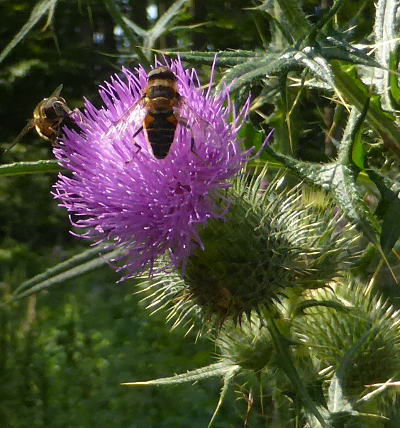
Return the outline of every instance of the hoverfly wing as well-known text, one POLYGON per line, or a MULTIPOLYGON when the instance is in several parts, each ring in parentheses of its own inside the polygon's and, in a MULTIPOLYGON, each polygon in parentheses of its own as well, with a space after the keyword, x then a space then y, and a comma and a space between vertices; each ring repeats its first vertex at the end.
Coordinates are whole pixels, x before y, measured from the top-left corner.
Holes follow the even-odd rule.
MULTIPOLYGON (((186 119, 188 115, 184 113, 186 109, 193 117, 195 123, 199 124, 205 135, 208 131, 216 140, 220 140, 220 136, 215 130, 214 126, 205 118, 199 113, 187 102, 185 98, 181 96, 179 101, 179 105, 177 111, 177 113, 180 119, 179 122, 182 125, 190 129, 190 125, 186 119)), ((193 138, 193 130, 191 130, 192 136, 193 138)))
POLYGON ((10 144, 2 153, 3 156, 5 154, 10 150, 17 144, 18 144, 27 133, 34 128, 34 120, 29 120, 27 124, 25 126, 10 144))
POLYGON ((124 112, 120 118, 113 122, 111 124, 105 132, 104 135, 105 137, 109 137, 114 134, 120 135, 124 133, 130 124, 136 124, 139 129, 142 125, 142 122, 147 111, 147 109, 145 105, 144 98, 141 98, 135 102, 124 112))
POLYGON ((63 88, 63 84, 60 84, 53 92, 49 97, 49 98, 54 97, 59 97, 63 88))

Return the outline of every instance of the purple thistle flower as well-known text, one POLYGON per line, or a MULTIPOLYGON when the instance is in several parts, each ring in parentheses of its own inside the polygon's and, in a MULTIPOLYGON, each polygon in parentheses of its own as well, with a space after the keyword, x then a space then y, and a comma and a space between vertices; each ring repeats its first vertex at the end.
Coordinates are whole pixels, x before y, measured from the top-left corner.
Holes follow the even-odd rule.
POLYGON ((72 177, 60 174, 53 194, 74 217, 73 226, 88 229, 80 236, 95 240, 95 244, 105 243, 126 250, 124 266, 117 268, 127 270, 125 278, 133 275, 152 265, 156 258, 168 251, 175 266, 183 266, 194 247, 202 244, 197 232, 198 228, 205 225, 209 219, 224 216, 215 196, 218 191, 229 186, 228 180, 238 172, 247 160, 249 153, 241 151, 238 132, 248 113, 249 100, 245 105, 239 115, 235 115, 230 103, 228 87, 217 95, 211 95, 212 77, 208 91, 201 90, 196 70, 184 70, 180 60, 165 63, 177 77, 177 89, 181 97, 180 105, 174 110, 185 123, 177 125, 173 142, 167 156, 163 159, 157 159, 154 155, 143 130, 133 137, 143 124, 147 111, 140 101, 147 84, 147 72, 140 66, 133 73, 123 68, 124 81, 116 74, 98 90, 105 105, 99 110, 86 100, 83 114, 74 116, 81 129, 80 133, 65 127, 63 140, 54 152, 62 167, 72 172, 72 177), (232 122, 228 123, 229 116, 233 116, 232 122), (195 145, 191 151, 192 140, 195 145))

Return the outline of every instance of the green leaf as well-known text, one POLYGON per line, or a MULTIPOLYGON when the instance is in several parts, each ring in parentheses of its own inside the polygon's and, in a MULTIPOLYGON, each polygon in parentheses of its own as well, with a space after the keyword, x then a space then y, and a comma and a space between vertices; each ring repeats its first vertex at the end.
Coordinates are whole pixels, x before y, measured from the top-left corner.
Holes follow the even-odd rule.
POLYGON ((369 98, 371 99, 366 118, 371 126, 381 137, 386 147, 390 149, 399 159, 400 157, 400 129, 396 126, 394 116, 384 111, 381 106, 379 97, 371 97, 368 89, 362 81, 358 77, 353 66, 343 66, 336 61, 332 61, 332 70, 334 75, 335 87, 338 92, 349 104, 354 106, 360 111, 362 110, 369 98))
POLYGON ((398 111, 400 107, 400 88, 399 83, 398 70, 400 51, 400 46, 397 46, 396 51, 392 52, 391 51, 389 63, 390 69, 390 78, 389 76, 390 84, 390 94, 392 101, 393 107, 398 111))
POLYGON ((300 6, 301 3, 297 0, 277 0, 273 3, 279 6, 280 12, 276 8, 272 16, 277 20, 287 33, 291 34, 294 41, 302 40, 309 34, 312 28, 311 24, 307 20, 303 11, 300 6))
POLYGON ((297 304, 295 312, 296 315, 303 314, 306 309, 314 307, 323 307, 332 308, 336 310, 347 312, 349 309, 342 305, 340 302, 332 300, 323 300, 309 299, 301 302, 297 304))
POLYGON ((146 51, 152 49, 156 40, 163 34, 168 30, 167 24, 175 17, 182 8, 183 4, 188 3, 188 0, 176 0, 159 18, 155 24, 148 32, 144 40, 144 47, 146 51))
MULTIPOLYGON (((58 0, 40 0, 35 6, 32 10, 31 14, 28 20, 21 29, 14 37, 11 41, 3 50, 0 54, 0 63, 6 58, 13 48, 15 48, 32 29, 42 17, 47 13, 49 14, 49 20, 53 16, 55 7, 58 0)), ((49 23, 48 19, 47 26, 49 23)))
POLYGON ((179 384, 198 381, 214 377, 221 377, 226 375, 226 374, 239 369, 239 366, 235 365, 229 365, 220 362, 220 363, 211 364, 211 365, 190 371, 170 377, 155 379, 156 380, 133 382, 125 382, 120 385, 127 386, 157 386, 179 384))
POLYGON ((112 0, 103 0, 105 5, 113 20, 115 24, 120 26, 123 31, 125 36, 129 42, 130 46, 135 52, 137 56, 139 61, 145 66, 149 66, 149 61, 146 56, 139 47, 139 42, 131 28, 126 22, 122 14, 116 1, 112 0))
POLYGON ((118 249, 107 252, 105 252, 104 248, 95 248, 86 251, 67 260, 51 268, 23 283, 14 291, 13 296, 14 299, 20 299, 38 292, 53 285, 62 283, 67 280, 81 275, 82 274, 96 269, 104 265, 123 254, 123 250, 118 249))
POLYGON ((382 249, 387 255, 390 252, 396 243, 400 236, 400 210, 399 187, 400 183, 396 182, 392 183, 390 179, 382 176, 375 170, 370 169, 366 171, 371 179, 377 187, 381 195, 381 200, 375 213, 383 220, 380 241, 382 249))
POLYGON ((352 154, 352 160, 355 165, 361 170, 364 170, 365 166, 365 160, 367 153, 363 142, 361 138, 361 133, 358 133, 355 138, 353 145, 352 154))
POLYGON ((28 162, 22 162, 14 163, 10 164, 0 165, 0 176, 11 176, 29 174, 55 173, 62 171, 60 167, 57 160, 38 160, 40 161, 28 162))
POLYGON ((146 37, 147 33, 147 31, 139 26, 128 18, 124 16, 123 15, 123 20, 129 28, 139 36, 143 38, 146 37))

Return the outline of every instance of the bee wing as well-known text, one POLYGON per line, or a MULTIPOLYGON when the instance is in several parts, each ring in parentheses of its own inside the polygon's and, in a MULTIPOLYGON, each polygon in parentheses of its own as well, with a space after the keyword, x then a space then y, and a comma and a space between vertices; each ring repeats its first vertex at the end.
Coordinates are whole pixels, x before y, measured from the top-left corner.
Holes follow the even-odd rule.
POLYGON ((147 111, 144 98, 141 98, 135 102, 123 113, 121 117, 112 123, 107 130, 104 135, 108 137, 114 134, 120 134, 124 132, 130 124, 134 123, 135 124, 139 123, 141 127, 141 124, 147 111))

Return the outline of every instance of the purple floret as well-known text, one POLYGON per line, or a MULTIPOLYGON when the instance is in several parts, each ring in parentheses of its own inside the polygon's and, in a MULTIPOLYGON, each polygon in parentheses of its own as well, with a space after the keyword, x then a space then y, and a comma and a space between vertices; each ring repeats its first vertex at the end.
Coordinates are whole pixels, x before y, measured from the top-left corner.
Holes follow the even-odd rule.
POLYGON ((180 60, 155 65, 166 65, 176 74, 178 91, 183 101, 178 113, 186 124, 177 126, 173 143, 165 159, 155 159, 143 131, 135 137, 135 145, 132 137, 142 125, 146 110, 138 101, 142 98, 148 76, 142 67, 138 67, 133 73, 124 68, 121 76, 115 75, 99 89, 104 105, 99 110, 86 100, 84 113, 74 116, 82 131, 65 129, 64 139, 54 152, 62 167, 72 172, 72 176, 60 174, 54 189, 54 195, 73 217, 72 223, 74 227, 87 229, 80 236, 94 240, 96 244, 108 244, 112 247, 127 249, 122 269, 126 270, 126 277, 130 277, 153 265, 154 261, 165 252, 169 252, 173 265, 182 266, 194 247, 202 244, 197 232, 199 227, 204 227, 209 219, 223 216, 223 208, 218 203, 217 190, 230 186, 228 180, 242 168, 249 154, 241 151, 238 130, 248 114, 248 102, 236 118, 232 110, 227 88, 217 95, 202 90, 195 70, 184 70, 180 60), (193 136, 194 150, 190 150, 193 136), (233 116, 233 120, 229 124, 228 119, 233 116))

